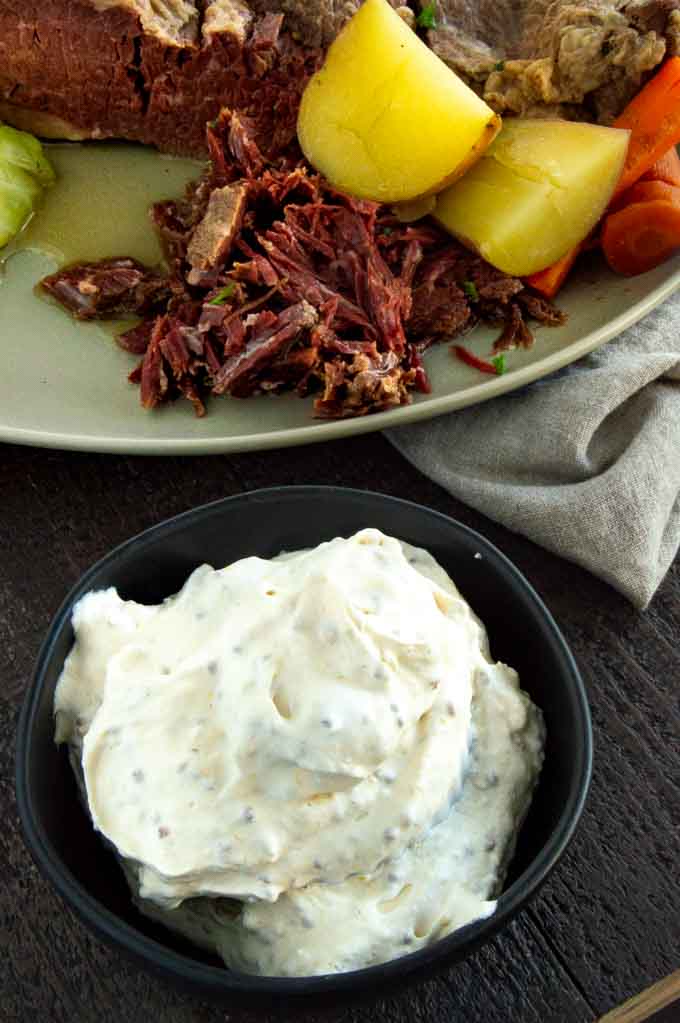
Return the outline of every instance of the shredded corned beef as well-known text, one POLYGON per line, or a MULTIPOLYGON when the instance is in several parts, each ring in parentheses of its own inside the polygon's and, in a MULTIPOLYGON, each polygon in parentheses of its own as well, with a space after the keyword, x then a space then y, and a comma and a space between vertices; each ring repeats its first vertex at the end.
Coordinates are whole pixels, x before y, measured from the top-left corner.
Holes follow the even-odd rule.
MULTIPOLYGON (((431 221, 402 225, 387 207, 340 194, 303 162, 295 140, 295 117, 303 82, 289 82, 288 95, 278 95, 275 124, 265 106, 259 115, 226 109, 206 130, 211 164, 182 201, 157 203, 151 215, 162 239, 169 271, 163 276, 131 260, 113 260, 67 268, 43 280, 43 287, 79 319, 139 313, 142 323, 118 337, 122 348, 143 357, 130 379, 139 384, 144 408, 184 396, 202 416, 207 395, 247 396, 293 389, 300 395, 315 394, 315 415, 330 418, 364 415, 408 403, 413 390, 430 391, 421 355, 433 343, 455 338, 481 320, 503 326, 497 349, 533 343, 525 315, 549 325, 565 321, 557 309, 455 242, 431 221)), ((273 21, 251 41, 253 63, 271 70, 278 58, 278 25, 273 21)))

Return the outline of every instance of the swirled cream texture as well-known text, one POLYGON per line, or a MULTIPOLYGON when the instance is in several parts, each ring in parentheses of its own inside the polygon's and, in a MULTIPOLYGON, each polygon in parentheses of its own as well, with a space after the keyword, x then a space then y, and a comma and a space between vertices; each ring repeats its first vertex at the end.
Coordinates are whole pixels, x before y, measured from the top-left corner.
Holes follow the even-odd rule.
POLYGON ((485 630, 434 558, 370 528, 350 537, 270 560, 249 557, 217 571, 202 565, 177 594, 154 608, 121 599, 114 589, 89 593, 74 608, 75 640, 54 696, 58 742, 68 742, 93 824, 116 849, 141 910, 221 954, 228 966, 263 975, 307 975, 349 970, 407 953, 474 919, 489 915, 540 769, 544 736, 541 715, 521 690, 514 670, 491 661, 485 630))

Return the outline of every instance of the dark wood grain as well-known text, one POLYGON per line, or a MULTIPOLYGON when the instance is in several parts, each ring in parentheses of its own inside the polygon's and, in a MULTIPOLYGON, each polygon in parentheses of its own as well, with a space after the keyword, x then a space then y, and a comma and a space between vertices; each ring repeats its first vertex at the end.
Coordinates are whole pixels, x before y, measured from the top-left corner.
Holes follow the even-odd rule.
POLYGON ((100 1021, 122 1023, 161 1019, 166 1023, 251 1022, 287 1018, 216 1009, 175 993, 105 948, 77 922, 36 872, 19 834, 13 791, 13 750, 16 715, 43 634, 60 601, 85 568, 119 542, 166 517, 201 503, 252 488, 293 483, 322 483, 370 488, 424 503, 468 523, 502 548, 528 577, 554 613, 577 657, 588 685, 596 733, 596 767, 590 799, 582 825, 563 862, 530 908, 506 931, 460 967, 372 1006, 295 1017, 313 1023, 449 1023, 588 1023, 677 967, 680 960, 680 713, 680 571, 676 563, 647 613, 638 613, 603 583, 460 504, 409 466, 380 435, 349 441, 262 454, 186 459, 146 459, 64 453, 7 447, 0 449, 0 712, 0 1023, 38 1019, 53 1023, 100 1021))

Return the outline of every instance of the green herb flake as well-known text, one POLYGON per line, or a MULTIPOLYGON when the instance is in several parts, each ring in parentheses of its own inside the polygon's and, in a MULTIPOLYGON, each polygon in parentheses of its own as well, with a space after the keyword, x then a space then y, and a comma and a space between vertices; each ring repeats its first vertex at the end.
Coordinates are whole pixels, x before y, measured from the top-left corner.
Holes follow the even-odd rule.
POLYGON ((499 72, 500 72, 504 71, 505 67, 505 61, 498 61, 494 66, 494 71, 499 72))
POLYGON ((433 29, 437 27, 436 14, 436 3, 433 2, 426 5, 422 10, 416 19, 416 23, 418 27, 426 29, 433 29))
POLYGON ((382 230, 382 235, 390 237, 393 233, 393 228, 389 227, 384 227, 382 230))
POLYGON ((496 371, 497 375, 503 375, 506 371, 505 353, 500 353, 491 359, 491 362, 494 367, 496 371))
POLYGON ((219 306, 225 304, 229 298, 233 295, 235 288, 235 284, 230 282, 217 293, 207 304, 219 306))
POLYGON ((464 293, 469 300, 473 302, 478 301, 479 297, 475 283, 471 281, 464 281, 461 286, 464 293))

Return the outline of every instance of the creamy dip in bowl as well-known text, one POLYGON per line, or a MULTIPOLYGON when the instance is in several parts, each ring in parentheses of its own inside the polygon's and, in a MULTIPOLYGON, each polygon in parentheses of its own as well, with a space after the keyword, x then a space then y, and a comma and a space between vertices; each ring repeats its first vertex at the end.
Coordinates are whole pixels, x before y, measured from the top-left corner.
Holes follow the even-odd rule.
MULTIPOLYGON (((536 891, 561 857, 577 825, 588 789, 592 752, 591 726, 583 684, 558 628, 530 585, 500 552, 475 532, 429 509, 379 494, 324 487, 287 487, 243 494, 186 513, 124 543, 85 573, 57 613, 44 643, 17 733, 17 804, 27 843, 40 868, 71 907, 99 937, 177 986, 223 1004, 274 1007, 282 997, 301 1006, 394 990, 408 978, 425 976, 469 954, 508 922, 536 891), (476 668, 458 673, 456 715, 441 714, 445 687, 424 688, 415 654, 419 641, 399 643, 370 613, 350 619, 374 629, 371 651, 396 652, 399 670, 385 680, 366 675, 328 718, 329 689, 323 708, 308 685, 297 709, 287 687, 296 675, 262 673, 255 679, 271 696, 266 703, 213 701, 214 714, 176 711, 179 728, 167 750, 184 751, 189 729, 209 740, 208 723, 236 735, 238 748, 219 793, 230 783, 232 824, 237 805, 253 810, 233 830, 262 827, 279 842, 275 872, 263 867, 267 852, 257 847, 253 829, 247 856, 210 865, 218 844, 198 826, 194 844, 167 845, 183 836, 151 809, 147 828, 129 827, 128 810, 108 806, 116 787, 96 789, 95 808, 104 827, 97 833, 77 785, 66 750, 80 771, 85 734, 92 728, 92 765, 118 755, 97 729, 97 702, 80 714, 65 705, 57 720, 71 746, 54 744, 54 696, 75 641, 74 608, 90 592, 112 607, 112 662, 122 620, 146 616, 139 635, 165 621, 180 593, 197 569, 201 570, 189 585, 217 582, 202 566, 262 560, 273 569, 278 552, 311 549, 336 537, 351 538, 368 526, 401 539, 412 586, 430 586, 428 602, 412 600, 398 627, 417 631, 442 663, 476 668), (485 693, 524 711, 505 732, 538 736, 545 719, 545 757, 516 846, 505 839, 521 817, 534 780, 521 771, 497 770, 498 780, 483 768, 484 725, 477 693, 485 693), (355 849, 338 841, 307 882, 301 842, 289 843, 289 827, 303 828, 310 818, 273 813, 281 805, 344 803, 348 814, 332 828, 350 827, 359 796, 366 801, 357 839, 364 870, 353 873, 355 849), (388 805, 387 789, 409 793, 410 772, 388 784, 377 775, 399 752, 421 763, 427 789, 417 822, 371 824, 388 805), (483 830, 485 849, 472 855, 451 823, 465 811, 467 791, 487 805, 517 785, 494 837, 483 830), (422 751, 412 737, 441 716, 443 729, 465 722, 466 690, 471 694, 468 725, 450 735, 447 785, 426 771, 438 749, 436 731, 427 731, 422 751), (277 743, 256 742, 257 772, 244 771, 250 726, 241 712, 255 706, 258 735, 267 722, 278 734, 277 743), (457 641, 447 648, 424 612, 441 589, 457 641), (295 729, 302 726, 327 742, 301 754, 295 729), (262 757, 278 748, 287 770, 266 772, 262 757), (428 550, 442 569, 428 580, 427 558, 409 549, 428 550), (324 881, 331 869, 339 873, 344 855, 351 868, 345 880, 324 881), (176 861, 183 847, 205 855, 197 864, 176 861), (447 858, 437 859, 435 839, 448 829, 447 858), (337 765, 309 760, 333 744, 337 765), (496 665, 497 661, 515 667, 530 702, 517 690, 512 671, 496 665), (253 791, 253 773, 279 785, 253 791), (490 658, 475 614, 489 627, 490 658), (233 788, 235 767, 242 771, 247 789, 233 788), (346 914, 348 893, 357 914, 355 926, 346 914), (226 891, 237 878, 252 890, 226 891), (367 727, 356 708, 368 700, 367 727), (283 890, 273 901, 264 894, 276 884, 283 890), (127 830, 141 846, 126 849, 127 830), (289 976, 271 976, 284 962, 289 976), (463 597, 457 596, 446 576, 454 579, 463 597), (284 930, 289 943, 274 940, 284 930), (342 941, 331 933, 344 928, 342 941)), ((149 785, 131 776, 145 764, 124 763, 117 799, 139 801, 161 783, 162 772, 154 779, 153 743, 146 752, 149 785)), ((335 573, 334 607, 343 617, 370 573, 335 573)), ((223 670, 211 671, 201 654, 192 675, 189 655, 182 669, 159 657, 157 679, 208 677, 221 684, 223 670)), ((273 652, 254 642, 250 656, 293 652, 291 617, 272 619, 273 652)), ((404 598, 400 562, 391 556, 383 597, 387 611, 404 598)), ((86 599, 78 612, 81 640, 102 610, 86 599)), ((179 630, 157 648, 178 651, 188 630, 179 630)), ((121 680, 135 672, 129 651, 116 664, 121 680)), ((189 790, 212 795, 189 777, 182 798, 196 802, 189 790)), ((277 600, 264 576, 257 601, 277 600)), ((525 770, 534 775, 541 752, 537 747, 525 770)), ((321 672, 322 662, 307 658, 306 672, 321 672)), ((115 702, 101 704, 112 727, 115 702)), ((147 699, 139 702, 137 727, 140 732, 147 699)))
POLYGON ((486 632, 443 569, 429 554, 370 528, 272 560, 250 557, 217 571, 205 565, 195 571, 178 594, 155 607, 122 600, 114 589, 87 593, 73 609, 74 643, 56 690, 57 741, 68 743, 93 823, 120 855, 139 909, 220 954, 231 968, 272 976, 305 976, 357 969, 403 955, 491 912, 541 767, 544 729, 540 713, 519 687, 515 671, 491 660, 486 632))

